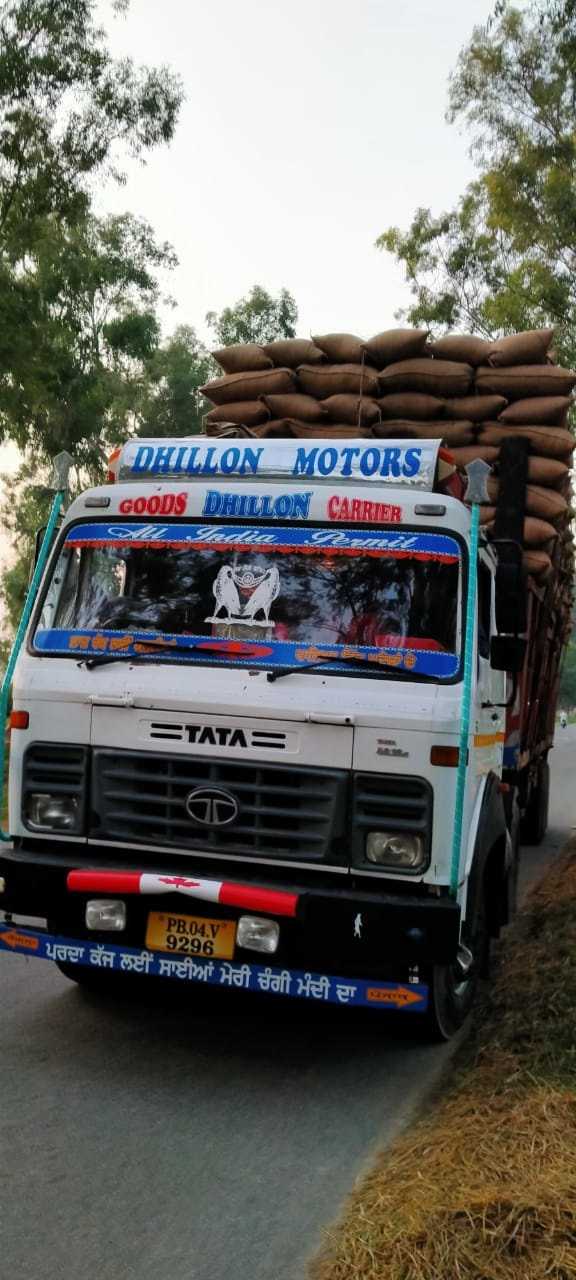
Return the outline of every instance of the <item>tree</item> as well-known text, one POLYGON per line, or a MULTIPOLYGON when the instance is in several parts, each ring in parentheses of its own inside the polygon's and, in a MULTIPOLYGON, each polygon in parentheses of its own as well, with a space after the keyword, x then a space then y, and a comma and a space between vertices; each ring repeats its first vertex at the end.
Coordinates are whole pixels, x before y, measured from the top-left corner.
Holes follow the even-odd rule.
POLYGON ((72 442, 79 451, 95 457, 102 423, 112 414, 112 381, 116 374, 120 403, 125 395, 130 354, 149 354, 158 340, 157 323, 149 305, 158 293, 151 269, 175 262, 167 246, 155 246, 150 228, 127 217, 99 223, 90 215, 90 195, 94 177, 123 179, 119 166, 122 152, 143 157, 149 148, 172 138, 182 94, 178 80, 165 68, 136 68, 130 59, 114 60, 109 52, 104 31, 94 23, 96 0, 6 0, 0 4, 0 437, 50 453, 72 442), (114 329, 107 332, 105 316, 111 307, 114 329), (102 345, 107 344, 107 362, 100 359, 102 345), (125 252, 127 275, 123 278, 122 256, 125 252), (90 297, 97 310, 90 314, 90 297))
POLYGON ((148 381, 139 413, 138 436, 184 436, 194 434, 201 430, 203 413, 208 409, 198 389, 215 374, 212 358, 201 343, 192 327, 182 325, 160 346, 156 348, 145 365, 148 381))
POLYGON ((159 291, 156 270, 173 266, 176 259, 168 245, 158 245, 148 224, 127 214, 100 219, 88 216, 71 227, 52 217, 45 219, 33 253, 28 254, 26 271, 13 278, 9 304, 21 322, 0 334, 0 366, 13 371, 0 382, 0 428, 24 450, 33 449, 39 462, 66 447, 75 456, 78 466, 96 474, 108 443, 124 439, 137 422, 148 381, 148 367, 159 342, 160 328, 156 313, 159 291))
POLYGON ((37 224, 53 213, 72 222, 87 212, 91 181, 98 172, 122 178, 118 165, 122 150, 138 156, 172 137, 182 96, 179 80, 166 68, 137 68, 130 59, 113 59, 107 47, 105 32, 94 21, 97 0, 5 0, 0 5, 0 248, 12 262, 22 261, 22 249, 35 241, 37 224))
POLYGON ((414 301, 405 314, 412 323, 428 323, 435 329, 469 327, 487 335, 550 324, 557 326, 560 355, 567 360, 576 359, 576 255, 573 248, 576 219, 576 7, 571 0, 563 4, 539 0, 521 11, 506 2, 498 3, 487 24, 474 30, 470 42, 461 53, 450 83, 449 122, 461 121, 471 133, 471 150, 478 167, 478 178, 468 186, 455 209, 435 217, 427 207, 418 209, 407 232, 390 227, 377 241, 377 246, 391 252, 404 264, 414 301))
POLYGON ((295 336, 295 327, 298 316, 297 305, 292 295, 283 288, 276 299, 259 285, 255 285, 247 296, 237 301, 234 306, 225 308, 221 313, 209 312, 206 316, 206 320, 220 346, 250 342, 261 344, 270 342, 280 338, 291 338, 295 336))

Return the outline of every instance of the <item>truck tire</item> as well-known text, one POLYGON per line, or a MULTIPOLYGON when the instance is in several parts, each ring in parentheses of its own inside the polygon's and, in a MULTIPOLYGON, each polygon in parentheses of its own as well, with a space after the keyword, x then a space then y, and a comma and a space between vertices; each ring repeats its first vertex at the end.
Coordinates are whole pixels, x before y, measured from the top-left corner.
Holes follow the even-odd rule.
POLYGON ((458 961, 450 965, 434 966, 431 972, 429 986, 429 1009, 423 1017, 423 1028, 426 1038, 436 1041, 449 1041, 464 1024, 474 1004, 480 980, 488 971, 489 935, 483 892, 479 898, 471 928, 464 926, 462 940, 472 957, 469 969, 464 973, 458 961))
POLYGON ((539 845, 544 838, 548 825, 550 777, 550 770, 547 761, 543 761, 539 766, 537 780, 531 790, 528 804, 523 814, 521 825, 521 839, 523 843, 530 845, 539 845))

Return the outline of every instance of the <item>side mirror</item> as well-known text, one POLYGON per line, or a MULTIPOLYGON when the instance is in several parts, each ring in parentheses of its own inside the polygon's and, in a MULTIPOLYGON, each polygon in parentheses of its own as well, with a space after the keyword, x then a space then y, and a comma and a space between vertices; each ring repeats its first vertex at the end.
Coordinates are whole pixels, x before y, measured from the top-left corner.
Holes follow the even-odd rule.
POLYGON ((526 639, 518 636, 505 635, 492 636, 490 647, 490 665, 495 670, 504 671, 508 673, 517 674, 521 672, 523 668, 527 644, 526 639))

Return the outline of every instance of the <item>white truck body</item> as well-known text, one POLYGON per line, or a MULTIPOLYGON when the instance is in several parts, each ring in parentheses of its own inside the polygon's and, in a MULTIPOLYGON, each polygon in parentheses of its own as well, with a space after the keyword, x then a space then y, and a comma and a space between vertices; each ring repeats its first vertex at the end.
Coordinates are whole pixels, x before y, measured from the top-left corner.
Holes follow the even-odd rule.
MULTIPOLYGON (((375 938, 399 909, 403 941, 396 961, 386 948, 373 981, 423 984, 428 993, 422 1007, 438 1006, 438 990, 452 968, 464 990, 471 952, 470 920, 478 913, 479 883, 492 894, 491 931, 503 922, 512 848, 501 793, 507 676, 492 668, 476 622, 473 636, 471 717, 463 808, 462 843, 454 886, 454 819, 463 698, 463 645, 471 513, 462 501, 433 491, 439 442, 267 442, 265 447, 242 441, 211 442, 134 441, 115 456, 110 483, 80 495, 67 511, 15 674, 13 706, 28 715, 27 728, 12 734, 10 774, 10 831, 16 846, 2 861, 9 907, 32 915, 43 889, 24 899, 25 874, 47 887, 52 872, 57 883, 43 911, 59 934, 70 933, 63 875, 73 870, 122 870, 241 882, 320 896, 329 921, 331 894, 337 894, 336 931, 349 930, 345 952, 353 957, 359 918, 373 899, 383 917, 374 924, 369 962, 374 966, 375 938), (188 838, 162 840, 137 825, 118 836, 87 819, 81 827, 45 830, 30 821, 26 760, 34 743, 81 748, 93 758, 155 760, 179 776, 177 768, 213 765, 216 791, 234 765, 284 770, 304 778, 327 770, 347 796, 339 840, 329 840, 317 860, 295 838, 266 851, 255 838, 240 852, 214 838, 202 845, 193 817, 188 838), (274 623, 288 561, 299 555, 303 601, 315 588, 306 566, 315 555, 332 555, 336 572, 344 556, 380 565, 401 559, 425 576, 427 562, 448 555, 457 573, 457 599, 445 602, 456 618, 453 657, 435 643, 389 634, 376 643, 314 635, 279 644, 274 623), (70 557, 106 555, 111 547, 148 547, 158 558, 169 544, 183 557, 213 547, 221 552, 219 585, 212 578, 213 614, 203 615, 203 632, 148 625, 75 625, 71 604, 67 625, 53 625, 63 614, 62 593, 68 591, 70 557), (420 867, 369 863, 362 846, 348 847, 370 820, 351 809, 354 780, 385 789, 389 811, 409 826, 410 798, 403 810, 406 780, 415 780, 430 822, 420 867), (438 929, 422 942, 435 908, 451 908, 450 944, 438 946, 438 929), (259 574, 259 556, 274 566, 259 574)), ((494 631, 494 556, 484 544, 479 552, 488 589, 489 630, 494 631)), ((306 925, 296 951, 307 967, 306 925)), ((78 912, 73 937, 88 936, 78 912)), ((136 930, 128 940, 132 947, 146 943, 136 930)), ((323 970, 333 973, 332 956, 327 948, 323 970)), ((248 962, 255 956, 237 949, 233 958, 248 962)), ((90 892, 73 903, 84 911, 90 892)), ((316 940, 308 962, 317 968, 316 940)), ((150 797, 142 783, 141 810, 150 797)))

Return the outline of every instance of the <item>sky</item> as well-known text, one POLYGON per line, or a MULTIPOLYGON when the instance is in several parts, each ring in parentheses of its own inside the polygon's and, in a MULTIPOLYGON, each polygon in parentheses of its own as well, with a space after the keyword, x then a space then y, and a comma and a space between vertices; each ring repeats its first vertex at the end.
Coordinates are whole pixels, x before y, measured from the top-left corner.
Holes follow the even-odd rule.
MULTIPOLYGON (((445 123, 448 77, 474 25, 488 19, 494 0, 290 0, 289 4, 271 0, 133 0, 127 15, 115 15, 108 0, 97 8, 113 53, 141 63, 170 66, 183 80, 186 97, 173 143, 150 154, 145 165, 129 160, 125 185, 106 184, 95 193, 98 213, 130 211, 149 220, 160 240, 168 240, 176 250, 180 265, 163 282, 177 305, 162 312, 166 332, 181 323, 192 324, 206 339, 205 314, 235 302, 257 282, 273 293, 286 286, 299 307, 299 335, 345 330, 365 337, 395 324, 395 312, 410 301, 401 267, 374 247, 375 238, 390 225, 407 226, 416 207, 429 204, 436 212, 451 205, 474 173, 462 131, 445 123)), ((14 450, 0 448, 0 471, 17 464, 14 450)))

